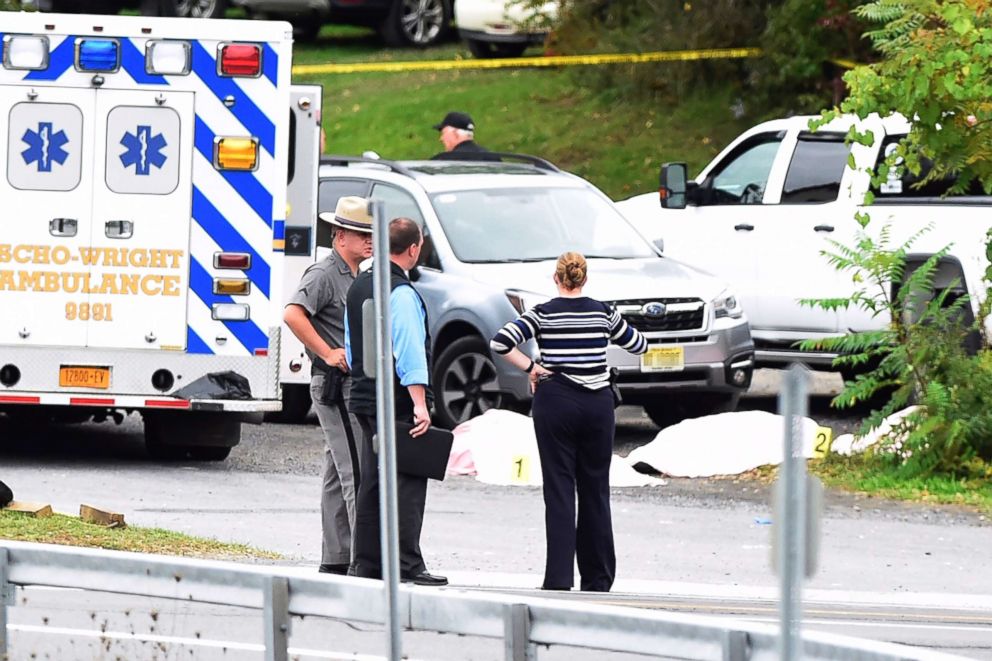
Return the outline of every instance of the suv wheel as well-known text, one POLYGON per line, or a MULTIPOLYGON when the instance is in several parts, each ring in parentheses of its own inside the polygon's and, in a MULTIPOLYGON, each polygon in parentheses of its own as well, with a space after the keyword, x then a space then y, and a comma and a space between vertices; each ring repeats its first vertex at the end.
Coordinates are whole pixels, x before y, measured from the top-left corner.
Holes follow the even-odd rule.
POLYGON ((449 0, 395 0, 391 9, 381 26, 382 37, 389 46, 407 46, 424 47, 434 45, 446 36, 452 16, 449 0))
POLYGON ((291 20, 293 28, 294 39, 303 42, 312 42, 316 41, 323 25, 320 14, 312 13, 306 15, 294 17, 291 20))
POLYGON ((645 412, 652 421, 662 429, 687 419, 696 418, 721 413, 736 411, 740 397, 739 393, 730 394, 722 393, 690 393, 686 394, 660 395, 657 400, 643 405, 645 412))
POLYGON ((436 362, 434 376, 435 416, 439 425, 450 429, 493 408, 499 408, 504 402, 505 397, 499 388, 496 367, 485 342, 478 336, 460 338, 444 349, 436 362))

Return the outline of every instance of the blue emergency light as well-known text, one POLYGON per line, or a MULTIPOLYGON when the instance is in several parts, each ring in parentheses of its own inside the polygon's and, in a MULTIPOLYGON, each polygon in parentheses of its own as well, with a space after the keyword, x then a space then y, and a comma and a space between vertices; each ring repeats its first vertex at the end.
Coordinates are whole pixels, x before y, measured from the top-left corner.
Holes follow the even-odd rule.
POLYGON ((77 44, 77 67, 80 71, 109 72, 117 70, 119 66, 119 45, 116 40, 102 39, 82 39, 77 44))

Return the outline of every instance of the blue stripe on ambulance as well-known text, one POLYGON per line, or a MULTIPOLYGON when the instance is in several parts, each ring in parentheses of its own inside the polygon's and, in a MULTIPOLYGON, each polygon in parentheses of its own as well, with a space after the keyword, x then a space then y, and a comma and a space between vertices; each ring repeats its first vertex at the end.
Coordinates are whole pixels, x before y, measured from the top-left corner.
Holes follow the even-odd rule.
POLYGON ((252 283, 265 297, 269 299, 270 285, 270 267, 253 247, 235 229, 224 215, 223 216, 194 183, 192 201, 192 217, 198 224, 224 252, 244 252, 251 255, 251 267, 246 273, 252 283))
POLYGON ((275 86, 277 86, 278 74, 278 56, 274 49, 267 43, 263 45, 262 59, 263 75, 275 86))
MULTIPOLYGON (((267 225, 272 227, 272 219, 273 197, 258 180, 253 172, 224 171, 220 170, 221 175, 267 225)), ((195 119, 194 139, 196 148, 208 161, 213 162, 213 154, 215 134, 205 123, 198 114, 195 119)))
POLYGON ((42 70, 31 71, 24 76, 23 80, 56 80, 73 67, 75 55, 75 36, 70 35, 65 37, 61 43, 50 52, 48 66, 46 69, 42 70))
MULTIPOLYGON (((209 308, 215 303, 237 303, 229 296, 217 295, 213 293, 213 278, 197 260, 190 259, 190 288, 209 308)), ((254 322, 250 321, 223 321, 224 325, 251 354, 257 349, 268 349, 268 337, 254 322)))
POLYGON ((285 240, 285 220, 275 220, 273 227, 273 240, 285 240))
POLYGON ((196 333, 189 325, 187 328, 187 345, 186 352, 192 354, 214 354, 213 350, 196 333))
POLYGON ((230 110, 244 126, 250 134, 258 138, 262 147, 271 155, 275 155, 275 125, 244 92, 232 79, 218 76, 216 70, 216 61, 199 42, 192 41, 192 70, 222 102, 229 96, 233 98, 234 103, 230 110))

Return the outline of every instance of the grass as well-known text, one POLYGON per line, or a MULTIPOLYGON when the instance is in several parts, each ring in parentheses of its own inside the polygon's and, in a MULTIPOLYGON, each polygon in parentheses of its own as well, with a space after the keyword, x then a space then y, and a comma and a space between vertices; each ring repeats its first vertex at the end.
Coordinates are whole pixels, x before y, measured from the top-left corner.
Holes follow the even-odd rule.
MULTIPOLYGON (((428 158, 442 149, 432 125, 451 109, 469 112, 477 123, 477 142, 491 149, 535 154, 591 181, 615 200, 656 189, 658 168, 662 161, 686 160, 694 171, 702 167, 729 141, 752 123, 748 118, 735 119, 730 110, 733 100, 728 88, 709 88, 669 106, 646 100, 616 98, 579 86, 565 69, 502 69, 392 73, 377 73, 293 76, 295 82, 323 85, 323 121, 330 153, 355 155, 371 149, 385 158, 402 159, 428 158)), ((373 33, 337 27, 326 28, 316 44, 300 44, 295 48, 294 63, 305 63, 432 59, 467 59, 471 57, 461 44, 451 43, 430 49, 383 49, 373 33)), ((540 54, 538 47, 527 54, 540 54)))
POLYGON ((0 511, 0 539, 99 548, 111 550, 228 560, 255 559, 279 559, 280 555, 241 544, 226 543, 215 540, 190 536, 162 529, 137 527, 111 528, 85 522, 77 518, 60 514, 37 518, 18 512, 0 511))
POLYGON ((810 472, 820 477, 826 486, 888 499, 931 504, 963 505, 985 513, 992 513, 992 481, 985 479, 966 479, 949 476, 935 476, 914 478, 896 475, 892 471, 868 462, 864 457, 857 456, 849 457, 834 456, 824 461, 814 461, 809 463, 810 472))
MULTIPOLYGON (((934 476, 923 478, 914 478, 894 474, 891 469, 873 463, 863 456, 850 456, 832 455, 826 459, 807 461, 807 472, 820 478, 826 487, 873 497, 924 504, 964 506, 986 514, 992 514, 992 481, 985 479, 962 479, 949 476, 934 476)), ((746 473, 747 478, 765 484, 771 484, 778 478, 779 466, 762 466, 746 473)))

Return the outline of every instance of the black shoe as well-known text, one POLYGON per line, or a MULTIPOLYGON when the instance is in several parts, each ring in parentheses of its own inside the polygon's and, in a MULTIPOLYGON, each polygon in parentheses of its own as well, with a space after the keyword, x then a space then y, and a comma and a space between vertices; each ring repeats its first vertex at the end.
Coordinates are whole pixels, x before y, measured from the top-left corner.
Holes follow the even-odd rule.
POLYGON ((318 569, 319 573, 326 573, 340 575, 348 575, 349 564, 321 564, 318 569))
POLYGON ((557 587, 542 585, 540 589, 547 591, 571 591, 573 586, 565 586, 557 587))
POLYGON ((401 575, 401 582, 406 583, 412 583, 416 585, 429 586, 434 586, 436 587, 448 585, 448 580, 446 577, 433 575, 424 570, 422 573, 411 575, 401 575))

